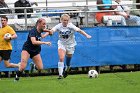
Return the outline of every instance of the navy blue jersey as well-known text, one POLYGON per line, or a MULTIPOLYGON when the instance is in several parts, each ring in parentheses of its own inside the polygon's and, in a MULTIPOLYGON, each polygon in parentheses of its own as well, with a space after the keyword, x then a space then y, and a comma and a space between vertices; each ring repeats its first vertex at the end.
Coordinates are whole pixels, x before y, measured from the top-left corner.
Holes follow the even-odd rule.
POLYGON ((41 41, 41 33, 38 32, 36 28, 33 28, 33 29, 29 31, 28 37, 26 42, 24 43, 23 48, 24 49, 28 50, 32 52, 40 52, 41 50, 41 45, 33 45, 31 41, 31 37, 35 37, 37 41, 41 41))

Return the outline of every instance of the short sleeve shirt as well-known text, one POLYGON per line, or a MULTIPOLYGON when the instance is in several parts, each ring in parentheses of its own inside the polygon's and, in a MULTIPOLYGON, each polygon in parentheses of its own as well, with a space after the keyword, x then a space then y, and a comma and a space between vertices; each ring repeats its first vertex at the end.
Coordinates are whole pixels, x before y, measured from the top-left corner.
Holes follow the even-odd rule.
POLYGON ((33 52, 40 52, 41 50, 41 45, 36 45, 32 44, 31 37, 35 37, 37 41, 41 41, 41 33, 38 32, 36 28, 33 28, 33 29, 29 31, 28 37, 26 41, 27 42, 25 42, 23 47, 27 49, 28 50, 32 51, 33 52))
POLYGON ((6 33, 10 33, 12 35, 16 33, 13 29, 13 28, 7 25, 8 26, 6 26, 2 28, 0 28, 0 50, 12 50, 12 46, 10 42, 11 41, 8 41, 4 40, 4 36, 6 33))
POLYGON ((52 28, 52 29, 54 32, 57 31, 59 35, 59 38, 58 43, 60 43, 66 45, 75 46, 76 44, 75 37, 74 33, 80 29, 71 23, 67 23, 69 24, 65 27, 61 24, 63 23, 59 23, 59 24, 52 28))

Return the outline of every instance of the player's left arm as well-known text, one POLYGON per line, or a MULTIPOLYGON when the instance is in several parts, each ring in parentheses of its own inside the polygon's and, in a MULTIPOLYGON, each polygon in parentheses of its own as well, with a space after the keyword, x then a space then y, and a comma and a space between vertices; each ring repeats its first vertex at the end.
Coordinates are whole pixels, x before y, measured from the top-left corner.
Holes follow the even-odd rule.
POLYGON ((44 38, 49 35, 53 35, 52 34, 51 30, 47 29, 45 29, 42 31, 46 33, 44 34, 42 34, 41 37, 44 38))
POLYGON ((79 28, 77 31, 78 32, 84 35, 85 36, 90 39, 92 36, 88 34, 84 31, 79 28))
POLYGON ((38 41, 37 41, 35 37, 30 37, 31 39, 32 44, 35 45, 39 45, 46 44, 50 46, 51 44, 51 42, 38 41))
POLYGON ((16 39, 17 38, 17 34, 16 33, 12 27, 9 27, 9 29, 11 36, 9 39, 9 40, 16 39))
POLYGON ((45 32, 44 34, 41 34, 41 37, 44 38, 49 35, 49 32, 45 32))

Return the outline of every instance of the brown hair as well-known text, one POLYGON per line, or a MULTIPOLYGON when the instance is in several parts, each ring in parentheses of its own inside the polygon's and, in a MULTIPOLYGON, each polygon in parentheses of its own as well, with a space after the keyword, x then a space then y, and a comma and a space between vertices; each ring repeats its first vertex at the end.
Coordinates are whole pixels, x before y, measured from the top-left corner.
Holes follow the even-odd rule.
POLYGON ((46 19, 40 18, 39 18, 36 23, 36 26, 44 20, 46 19))
POLYGON ((6 19, 8 22, 8 17, 4 16, 1 16, 1 18, 6 19))

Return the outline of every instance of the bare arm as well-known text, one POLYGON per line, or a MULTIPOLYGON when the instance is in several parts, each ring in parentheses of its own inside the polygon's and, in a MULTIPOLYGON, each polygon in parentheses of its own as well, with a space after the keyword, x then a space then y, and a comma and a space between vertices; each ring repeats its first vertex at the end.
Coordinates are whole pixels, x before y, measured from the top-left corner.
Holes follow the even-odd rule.
POLYGON ((9 37, 3 38, 8 41, 13 39, 17 38, 17 34, 16 33, 12 35, 10 36, 12 37, 9 37))
POLYGON ((44 29, 43 31, 46 32, 48 32, 48 35, 52 35, 53 34, 53 30, 44 29))
POLYGON ((45 32, 45 34, 42 34, 41 37, 44 38, 49 35, 49 32, 45 32))
POLYGON ((31 40, 32 44, 36 45, 40 45, 44 44, 51 45, 51 42, 49 42, 37 41, 35 37, 31 37, 31 40))
POLYGON ((53 35, 54 31, 55 30, 50 29, 52 30, 49 30, 49 35, 53 35))
POLYGON ((84 31, 80 29, 77 31, 82 34, 88 38, 91 38, 91 36, 84 31))

